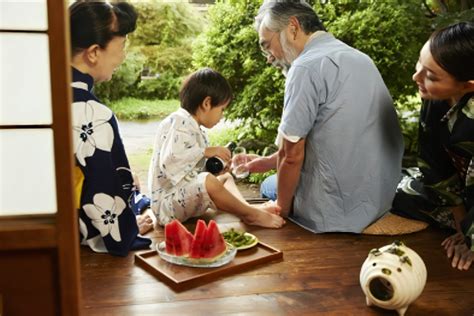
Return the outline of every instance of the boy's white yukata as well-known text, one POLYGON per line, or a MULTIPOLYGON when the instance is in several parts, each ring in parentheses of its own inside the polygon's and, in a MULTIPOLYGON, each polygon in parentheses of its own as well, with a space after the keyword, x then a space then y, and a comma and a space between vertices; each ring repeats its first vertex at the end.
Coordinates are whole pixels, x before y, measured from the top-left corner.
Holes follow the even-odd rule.
POLYGON ((184 221, 192 217, 200 216, 209 208, 216 208, 207 192, 205 182, 208 172, 204 172, 205 168, 204 150, 208 145, 207 135, 200 127, 196 120, 185 109, 181 108, 175 112, 171 114, 160 123, 155 140, 153 153, 148 176, 151 195, 151 207, 156 216, 160 225, 164 225, 174 219, 184 221))

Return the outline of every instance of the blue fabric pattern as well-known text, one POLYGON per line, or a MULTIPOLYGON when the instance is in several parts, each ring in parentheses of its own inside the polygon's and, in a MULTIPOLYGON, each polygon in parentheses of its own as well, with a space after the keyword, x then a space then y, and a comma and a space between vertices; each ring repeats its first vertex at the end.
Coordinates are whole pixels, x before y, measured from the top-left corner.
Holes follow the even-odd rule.
POLYGON ((87 245, 97 252, 106 252, 113 255, 126 256, 130 250, 146 248, 152 243, 149 239, 138 236, 139 232, 135 215, 130 205, 134 195, 133 186, 133 179, 128 161, 120 135, 116 118, 113 112, 99 101, 93 94, 93 78, 73 68, 73 102, 72 107, 74 152, 76 159, 76 164, 82 171, 84 178, 80 200, 79 219, 81 239, 81 243, 87 245))

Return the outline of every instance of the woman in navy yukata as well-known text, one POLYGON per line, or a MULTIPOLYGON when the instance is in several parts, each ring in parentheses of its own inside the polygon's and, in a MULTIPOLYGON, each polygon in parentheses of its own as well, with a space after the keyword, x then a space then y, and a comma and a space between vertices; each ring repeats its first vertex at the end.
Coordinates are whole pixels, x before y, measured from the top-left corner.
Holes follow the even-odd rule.
POLYGON ((94 82, 101 82, 110 80, 114 71, 120 66, 125 57, 125 46, 127 35, 135 30, 137 15, 132 6, 127 3, 85 2, 76 2, 69 7, 71 33, 73 102, 72 106, 74 151, 76 159, 76 196, 81 198, 78 203, 81 244, 87 245, 96 252, 106 252, 113 255, 126 256, 131 249, 147 248, 150 244, 150 240, 139 236, 153 227, 152 219, 148 216, 139 215, 144 200, 135 200, 135 196, 139 196, 120 135, 117 120, 113 112, 96 98, 93 93, 94 82))
POLYGON ((467 271, 474 260, 474 88, 474 22, 463 22, 445 28, 435 32, 421 50, 420 55, 413 78, 417 85, 423 101, 419 120, 418 151, 418 168, 410 168, 400 183, 394 200, 392 212, 421 220, 456 231, 454 235, 444 240, 442 244, 451 260, 452 267, 467 271))

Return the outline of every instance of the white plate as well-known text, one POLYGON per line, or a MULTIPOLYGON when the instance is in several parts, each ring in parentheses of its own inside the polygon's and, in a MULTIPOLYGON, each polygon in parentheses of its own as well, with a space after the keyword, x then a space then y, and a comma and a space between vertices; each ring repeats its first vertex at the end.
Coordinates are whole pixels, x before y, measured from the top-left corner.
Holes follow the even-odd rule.
MULTIPOLYGON (((251 248, 257 245, 259 241, 257 237, 251 233, 245 232, 244 235, 245 236, 253 238, 253 242, 251 244, 245 245, 244 245, 237 247, 234 244, 234 248, 235 246, 237 250, 242 250, 251 248)), ((231 242, 227 241, 225 242, 229 243, 231 242)))
POLYGON ((244 235, 245 236, 251 237, 255 239, 254 240, 251 244, 239 246, 240 247, 236 247, 237 250, 242 250, 251 248, 257 245, 259 241, 257 237, 255 235, 246 232, 244 235))
POLYGON ((236 255, 237 249, 233 246, 227 242, 227 249, 225 253, 221 256, 215 260, 211 261, 204 259, 198 259, 181 256, 176 256, 166 253, 166 245, 164 241, 156 246, 159 256, 164 260, 171 263, 184 266, 193 267, 211 268, 218 267, 222 266, 232 261, 236 255))

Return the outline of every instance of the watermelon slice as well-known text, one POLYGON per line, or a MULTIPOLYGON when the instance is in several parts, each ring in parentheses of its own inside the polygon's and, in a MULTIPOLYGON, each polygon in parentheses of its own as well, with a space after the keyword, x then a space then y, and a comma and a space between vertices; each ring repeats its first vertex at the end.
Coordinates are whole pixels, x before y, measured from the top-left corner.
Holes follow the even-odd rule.
POLYGON ((219 230, 217 225, 214 220, 210 220, 206 232, 204 240, 202 244, 201 251, 201 258, 210 259, 212 260, 223 255, 226 252, 227 248, 225 241, 219 230))
POLYGON ((192 244, 191 245, 190 257, 193 258, 201 258, 203 252, 202 251, 202 246, 205 239, 207 228, 206 223, 202 220, 198 220, 197 223, 192 244))
POLYGON ((198 220, 196 227, 194 236, 177 220, 173 220, 173 221, 165 225, 165 238, 166 252, 171 255, 188 257, 194 259, 198 259, 206 262, 215 260, 225 254, 227 249, 227 246, 223 237, 220 233, 217 225, 215 221, 211 220, 206 228, 206 223, 202 220, 198 220))
POLYGON ((173 255, 178 256, 186 256, 190 253, 191 247, 193 240, 193 235, 176 219, 171 222, 165 225, 165 236, 166 252, 173 255))

